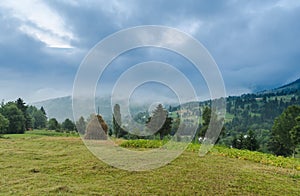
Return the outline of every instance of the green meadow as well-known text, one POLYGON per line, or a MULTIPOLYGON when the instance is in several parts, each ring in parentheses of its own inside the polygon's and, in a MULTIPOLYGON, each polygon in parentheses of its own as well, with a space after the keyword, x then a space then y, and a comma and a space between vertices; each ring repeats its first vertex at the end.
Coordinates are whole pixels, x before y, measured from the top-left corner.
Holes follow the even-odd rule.
MULTIPOLYGON (((300 195, 300 159, 278 157, 267 154, 242 150, 230 149, 218 146, 212 149, 210 153, 203 157, 198 156, 199 145, 191 144, 184 153, 172 162, 163 167, 153 170, 141 172, 131 172, 122 170, 109 166, 90 153, 81 140, 76 134, 51 132, 38 130, 16 135, 2 135, 0 139, 0 195, 138 195, 142 194, 157 195, 300 195)), ((123 147, 144 149, 159 147, 163 142, 131 140, 133 141, 118 141, 123 147)))

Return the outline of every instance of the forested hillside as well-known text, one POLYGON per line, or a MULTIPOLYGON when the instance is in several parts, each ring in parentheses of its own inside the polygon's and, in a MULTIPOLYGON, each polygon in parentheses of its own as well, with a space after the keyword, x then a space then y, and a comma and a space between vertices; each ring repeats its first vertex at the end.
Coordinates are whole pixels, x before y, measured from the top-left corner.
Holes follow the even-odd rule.
MULTIPOLYGON (((264 152, 270 152, 269 147, 271 138, 271 134, 275 119, 281 115, 289 106, 296 105, 300 106, 300 78, 294 82, 272 90, 250 94, 246 94, 239 96, 230 96, 226 98, 226 109, 225 126, 220 139, 219 143, 228 146, 235 146, 234 141, 240 141, 244 138, 252 134, 258 144, 257 150, 264 152)), ((210 107, 210 101, 206 101, 204 102, 200 102, 198 106, 194 107, 195 103, 190 103, 194 115, 204 116, 205 108, 210 107)), ((170 108, 170 112, 175 113, 180 113, 180 106, 170 108)), ((203 127, 203 123, 199 124, 198 138, 201 131, 201 127, 203 127)))
POLYGON ((295 105, 300 105, 300 96, 299 91, 291 93, 283 94, 285 93, 275 94, 274 93, 259 95, 255 94, 251 94, 245 95, 238 97, 227 97, 227 117, 225 125, 226 129, 226 136, 223 140, 225 144, 230 145, 230 142, 234 136, 236 136, 241 133, 246 134, 249 130, 253 130, 256 134, 260 142, 262 151, 267 151, 267 142, 270 136, 270 131, 272 128, 275 118, 279 116, 288 106, 295 105))

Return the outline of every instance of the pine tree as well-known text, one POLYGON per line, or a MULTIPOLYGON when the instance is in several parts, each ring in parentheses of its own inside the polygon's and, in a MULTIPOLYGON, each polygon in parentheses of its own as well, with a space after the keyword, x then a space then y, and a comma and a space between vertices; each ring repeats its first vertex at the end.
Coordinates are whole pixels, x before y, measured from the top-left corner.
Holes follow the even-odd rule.
POLYGON ((236 148, 239 149, 244 149, 245 148, 244 143, 244 135, 242 134, 240 134, 237 140, 236 148))
POLYGON ((18 98, 16 102, 17 107, 24 113, 22 114, 25 114, 27 109, 27 106, 26 106, 24 101, 20 98, 18 98))
POLYGON ((46 116, 46 113, 44 108, 43 105, 40 109, 45 116, 46 116))
POLYGON ((236 136, 234 136, 232 142, 231 146, 233 147, 231 148, 237 148, 238 144, 238 140, 236 136))
POLYGON ((34 110, 33 115, 32 115, 34 119, 34 128, 36 128, 41 129, 46 128, 47 122, 47 116, 46 116, 44 111, 43 108, 43 107, 39 110, 34 110))
POLYGON ((246 138, 244 142, 246 143, 244 145, 246 149, 253 151, 257 150, 259 147, 259 145, 255 135, 253 131, 251 130, 249 130, 246 138))
POLYGON ((32 129, 32 118, 29 114, 27 110, 28 108, 28 106, 24 104, 26 103, 20 98, 18 98, 16 102, 16 106, 21 110, 25 119, 25 123, 24 125, 26 130, 32 129))
POLYGON ((220 137, 224 135, 225 133, 225 126, 223 126, 223 119, 218 119, 218 114, 217 116, 216 111, 208 107, 206 107, 203 112, 202 118, 203 124, 202 122, 202 126, 200 129, 198 137, 202 137, 203 138, 207 135, 207 137, 211 139, 216 135, 215 132, 216 130, 220 130, 221 128, 221 131, 217 138, 215 138, 217 143, 219 141, 220 137), (208 129, 210 129, 209 135, 208 136, 207 133, 208 129))
POLYGON ((202 120, 203 124, 202 122, 202 127, 200 129, 198 137, 200 137, 204 138, 204 137, 206 133, 210 122, 211 116, 212 111, 211 110, 209 107, 205 107, 204 112, 203 110, 202 120))
POLYGON ((153 112, 152 117, 149 117, 147 123, 147 127, 151 133, 159 134, 160 135, 160 139, 161 139, 165 138, 163 137, 171 133, 172 118, 168 117, 168 112, 163 108, 162 104, 159 104, 153 112))
POLYGON ((233 148, 242 149, 246 149, 252 151, 254 151, 258 149, 259 147, 259 145, 255 135, 253 131, 251 130, 250 129, 246 135, 242 134, 240 134, 238 138, 235 135, 232 141, 232 146, 233 148))

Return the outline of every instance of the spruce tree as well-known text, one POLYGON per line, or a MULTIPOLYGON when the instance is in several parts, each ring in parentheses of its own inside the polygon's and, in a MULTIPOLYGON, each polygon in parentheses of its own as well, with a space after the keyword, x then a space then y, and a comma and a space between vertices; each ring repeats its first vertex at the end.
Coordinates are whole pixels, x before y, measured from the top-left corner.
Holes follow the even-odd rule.
POLYGON ((168 112, 163 108, 162 104, 159 104, 153 112, 152 116, 148 118, 147 125, 147 127, 151 133, 155 134, 160 136, 160 139, 164 139, 163 138, 171 133, 172 118, 168 117, 168 112))
POLYGON ((21 110, 25 119, 25 129, 28 130, 32 129, 33 128, 32 119, 32 118, 28 112, 28 107, 25 103, 21 98, 18 98, 16 102, 17 107, 21 110))

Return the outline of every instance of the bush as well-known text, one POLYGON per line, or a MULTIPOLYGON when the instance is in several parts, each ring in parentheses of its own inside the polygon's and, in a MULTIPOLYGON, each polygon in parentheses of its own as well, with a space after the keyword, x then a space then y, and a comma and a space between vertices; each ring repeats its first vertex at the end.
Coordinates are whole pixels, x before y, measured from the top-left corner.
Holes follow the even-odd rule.
POLYGON ((165 144, 168 141, 164 140, 151 140, 139 139, 137 140, 129 140, 124 142, 120 145, 121 147, 130 148, 158 148, 165 144))

